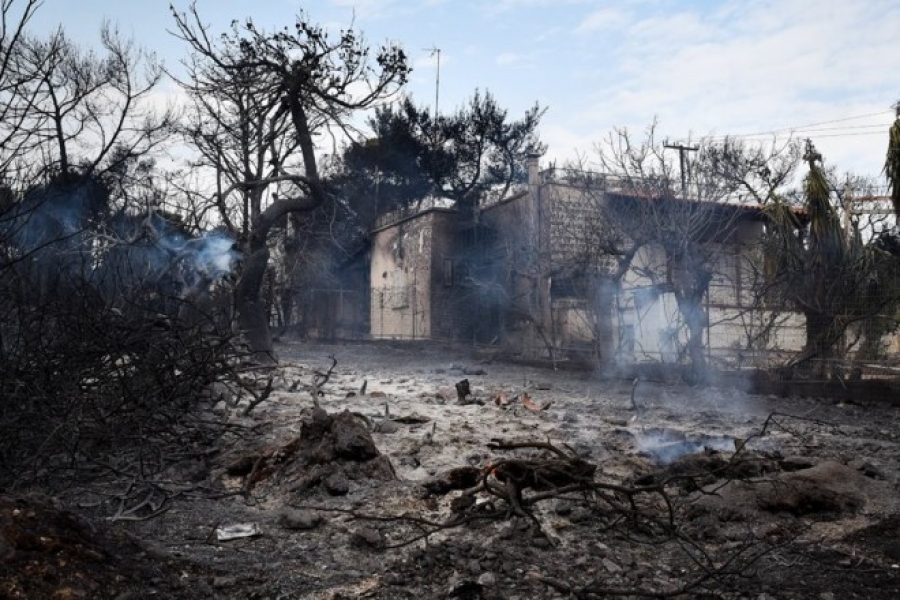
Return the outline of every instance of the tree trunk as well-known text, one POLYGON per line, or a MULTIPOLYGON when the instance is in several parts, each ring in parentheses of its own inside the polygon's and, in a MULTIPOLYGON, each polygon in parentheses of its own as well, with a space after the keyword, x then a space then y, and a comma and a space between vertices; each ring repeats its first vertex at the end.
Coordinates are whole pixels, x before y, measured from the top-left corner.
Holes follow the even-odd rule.
POLYGON ((248 248, 247 257, 244 262, 242 274, 237 286, 236 300, 239 326, 256 359, 261 362, 268 363, 277 361, 268 319, 268 303, 263 296, 264 281, 268 266, 269 254, 266 242, 271 229, 278 219, 290 212, 308 211, 318 205, 319 199, 313 195, 294 198, 274 200, 253 222, 248 248))
POLYGON ((594 346, 597 360, 602 364, 610 364, 613 360, 616 346, 614 337, 613 320, 613 311, 620 281, 604 277, 596 277, 591 283, 591 289, 589 294, 591 327, 594 340, 594 346))
POLYGON ((256 360, 261 363, 270 363, 278 361, 274 351, 274 346, 269 324, 267 303, 262 295, 263 281, 268 267, 269 253, 263 241, 262 248, 251 249, 248 257, 244 262, 242 276, 238 282, 236 300, 239 326, 256 360))
POLYGON ((680 310, 685 319, 688 330, 687 352, 689 360, 689 369, 684 380, 692 385, 703 381, 707 375, 708 368, 703 338, 706 327, 706 312, 702 305, 702 298, 696 298, 692 297, 680 302, 680 310))
POLYGON ((828 360, 834 356, 834 344, 836 340, 834 334, 834 319, 828 315, 816 312, 805 312, 806 326, 806 342, 803 354, 803 358, 798 364, 804 374, 815 379, 828 379, 828 360))

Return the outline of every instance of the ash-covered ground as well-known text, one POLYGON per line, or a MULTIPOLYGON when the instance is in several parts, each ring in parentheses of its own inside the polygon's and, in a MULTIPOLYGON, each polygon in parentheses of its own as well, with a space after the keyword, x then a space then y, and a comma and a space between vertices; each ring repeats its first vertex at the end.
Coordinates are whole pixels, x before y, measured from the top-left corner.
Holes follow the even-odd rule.
MULTIPOLYGON (((657 382, 602 379, 589 373, 531 368, 476 357, 464 349, 402 344, 321 344, 285 341, 279 348, 282 365, 268 399, 245 416, 242 404, 217 403, 212 412, 227 416, 235 431, 203 461, 192 456, 170 474, 171 481, 194 481, 171 499, 165 511, 146 520, 115 519, 114 528, 142 547, 137 558, 154 566, 156 575, 139 585, 107 586, 108 598, 154 593, 161 597, 276 598, 597 598, 601 597, 900 598, 900 431, 897 410, 883 405, 753 396, 736 389, 689 387, 657 382), (508 470, 538 465, 518 482, 520 506, 510 506, 500 464, 508 470), (461 404, 455 385, 466 378, 471 392, 461 404), (501 450, 496 443, 534 446, 501 450), (220 539, 229 530, 248 537, 220 539)), ((114 502, 94 502, 76 490, 58 500, 99 523, 117 515, 114 502)), ((70 597, 80 597, 78 584, 65 581, 70 597)))

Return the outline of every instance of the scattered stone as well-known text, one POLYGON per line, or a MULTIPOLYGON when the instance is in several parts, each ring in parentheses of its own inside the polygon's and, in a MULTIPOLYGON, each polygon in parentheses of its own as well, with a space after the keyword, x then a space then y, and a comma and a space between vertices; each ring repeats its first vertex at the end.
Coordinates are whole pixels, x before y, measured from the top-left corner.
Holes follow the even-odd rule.
POLYGON ((351 536, 351 542, 353 546, 364 548, 383 549, 386 543, 384 535, 376 529, 364 526, 354 531, 351 536))
POLYGON ((369 392, 368 396, 371 398, 387 398, 388 394, 382 391, 376 391, 369 392))
POLYGON ((622 567, 617 564, 608 558, 603 558, 601 562, 608 572, 613 573, 619 573, 622 571, 622 567))
POLYGON ((478 367, 465 367, 461 370, 465 375, 474 376, 483 376, 487 375, 487 371, 482 368, 478 367))
POLYGON ((397 432, 401 429, 401 425, 395 421, 390 419, 382 421, 376 425, 375 430, 376 432, 384 434, 393 434, 397 432))
POLYGON ((346 475, 341 472, 334 472, 325 479, 324 484, 325 490, 330 494, 336 496, 341 496, 346 495, 349 491, 349 481, 346 475))
POLYGON ((497 584, 497 578, 495 574, 491 572, 486 572, 481 574, 478 578, 477 583, 482 586, 487 587, 491 587, 497 584))
POLYGON ((278 522, 283 528, 293 530, 310 530, 315 528, 324 522, 324 518, 318 513, 312 511, 295 509, 290 507, 286 507, 279 514, 278 522))

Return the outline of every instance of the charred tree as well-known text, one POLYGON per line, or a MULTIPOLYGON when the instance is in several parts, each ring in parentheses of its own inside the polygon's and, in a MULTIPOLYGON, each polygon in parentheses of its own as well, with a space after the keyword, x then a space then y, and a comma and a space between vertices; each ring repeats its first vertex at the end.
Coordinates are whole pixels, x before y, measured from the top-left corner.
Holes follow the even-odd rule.
POLYGON ((346 29, 336 40, 301 14, 293 27, 270 32, 262 31, 249 19, 242 23, 235 21, 230 31, 213 39, 193 5, 185 14, 173 10, 176 28, 175 35, 187 44, 192 54, 186 88, 194 95, 197 118, 215 125, 202 140, 201 150, 205 163, 233 182, 225 189, 220 185, 212 197, 225 214, 228 195, 236 190, 243 195, 242 219, 245 224, 246 263, 238 285, 237 304, 239 322, 260 361, 274 359, 267 306, 262 294, 262 282, 269 260, 267 241, 277 220, 287 214, 312 209, 325 203, 329 194, 319 175, 314 136, 328 127, 349 132, 348 119, 353 111, 368 108, 387 98, 405 82, 409 70, 404 52, 398 46, 385 46, 373 51, 353 29, 346 29), (279 182, 290 182, 289 193, 268 196, 271 202, 263 211, 262 200, 270 186, 279 182), (255 104, 244 106, 239 101, 242 97, 255 104), (288 163, 285 158, 297 156, 297 163, 288 163), (237 124, 237 130, 222 125, 237 124))

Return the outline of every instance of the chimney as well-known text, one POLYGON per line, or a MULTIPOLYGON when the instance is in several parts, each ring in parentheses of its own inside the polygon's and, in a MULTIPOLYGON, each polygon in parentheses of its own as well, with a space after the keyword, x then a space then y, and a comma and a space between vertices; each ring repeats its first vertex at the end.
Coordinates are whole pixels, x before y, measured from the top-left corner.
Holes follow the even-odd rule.
POLYGON ((535 186, 539 185, 539 164, 540 154, 534 153, 529 153, 526 158, 527 177, 528 185, 531 186, 535 186))

